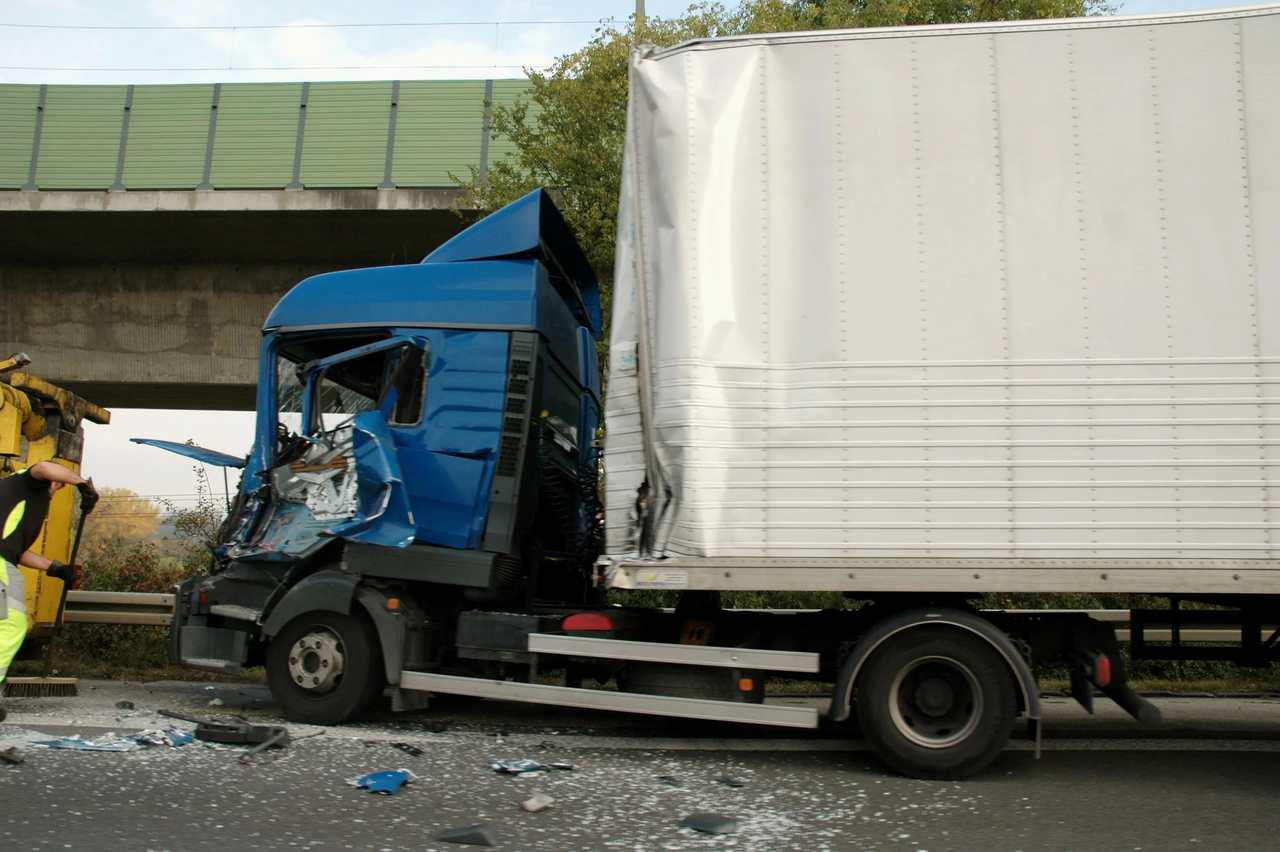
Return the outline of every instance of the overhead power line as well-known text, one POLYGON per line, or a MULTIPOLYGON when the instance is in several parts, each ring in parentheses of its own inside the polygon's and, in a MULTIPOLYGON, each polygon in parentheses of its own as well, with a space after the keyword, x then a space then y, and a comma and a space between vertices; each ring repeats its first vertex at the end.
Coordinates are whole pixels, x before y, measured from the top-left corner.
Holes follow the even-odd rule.
POLYGON ((265 25, 192 25, 188 26, 172 25, 84 25, 0 23, 0 27, 29 29, 109 31, 209 31, 370 28, 489 26, 595 25, 610 19, 595 19, 589 20, 503 21, 454 21, 432 22, 364 23, 312 23, 265 25))
POLYGON ((235 66, 181 67, 122 67, 16 66, 0 65, 0 70, 121 72, 139 73, 144 72, 215 72, 271 71, 380 70, 411 69, 474 69, 478 70, 540 68, 551 66, 508 64, 504 65, 492 64, 469 65, 455 64, 391 64, 387 65, 359 65, 279 66, 235 66))

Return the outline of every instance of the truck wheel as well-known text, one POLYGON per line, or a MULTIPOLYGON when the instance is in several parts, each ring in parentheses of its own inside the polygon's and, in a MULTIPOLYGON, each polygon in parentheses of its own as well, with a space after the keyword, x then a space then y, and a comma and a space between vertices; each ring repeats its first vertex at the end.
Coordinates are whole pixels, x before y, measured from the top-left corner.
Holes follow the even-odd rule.
POLYGON ((911 629, 889 638, 872 654, 858 680, 856 705, 861 731, 884 761, 904 775, 925 779, 956 780, 973 775, 989 764, 1001 751, 1010 735, 1017 710, 1016 687, 1008 664, 986 640, 962 629, 939 626, 911 629))
POLYGON ((301 615, 286 625, 269 644, 266 656, 267 681, 275 701, 287 717, 297 722, 321 725, 334 725, 353 720, 365 713, 377 699, 385 684, 383 659, 374 627, 363 613, 355 611, 348 615, 325 610, 301 615))
POLYGON ((752 678, 752 689, 746 693, 739 690, 740 682, 734 680, 729 670, 712 667, 659 663, 631 663, 626 667, 621 686, 625 692, 708 700, 762 703, 764 678, 753 672, 742 672, 743 677, 752 678))

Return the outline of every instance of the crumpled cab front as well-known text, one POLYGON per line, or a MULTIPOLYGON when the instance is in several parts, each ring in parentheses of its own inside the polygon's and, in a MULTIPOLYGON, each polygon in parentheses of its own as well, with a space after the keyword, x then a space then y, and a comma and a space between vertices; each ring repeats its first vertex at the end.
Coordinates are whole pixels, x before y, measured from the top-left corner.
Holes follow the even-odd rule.
POLYGON ((275 560, 307 557, 334 538, 400 548, 416 542, 459 548, 475 547, 482 531, 500 433, 509 334, 428 329, 386 329, 356 335, 349 332, 280 335, 263 347, 273 381, 259 389, 258 443, 249 464, 236 516, 220 549, 230 558, 275 560))

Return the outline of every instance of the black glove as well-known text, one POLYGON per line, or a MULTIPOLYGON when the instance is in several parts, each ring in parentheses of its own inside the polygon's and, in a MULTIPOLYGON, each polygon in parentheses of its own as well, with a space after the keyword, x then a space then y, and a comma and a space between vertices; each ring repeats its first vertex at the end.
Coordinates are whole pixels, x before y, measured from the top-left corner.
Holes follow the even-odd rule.
POLYGON ((77 488, 81 496, 81 509, 82 513, 87 514, 94 508, 99 499, 99 495, 93 485, 91 480, 78 484, 77 488))
POLYGON ((58 561, 53 561, 48 568, 46 572, 48 576, 61 580, 70 588, 75 584, 78 579, 78 573, 75 567, 58 561))

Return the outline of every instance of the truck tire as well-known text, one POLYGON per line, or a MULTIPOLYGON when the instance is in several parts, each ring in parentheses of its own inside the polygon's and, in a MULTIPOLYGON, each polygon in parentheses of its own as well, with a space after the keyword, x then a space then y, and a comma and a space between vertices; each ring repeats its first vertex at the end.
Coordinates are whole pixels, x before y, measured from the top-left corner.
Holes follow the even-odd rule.
POLYGON ((271 640, 266 653, 266 676, 273 698, 285 716, 297 722, 320 725, 336 725, 359 718, 371 708, 385 686, 384 664, 375 629, 367 616, 356 608, 349 615, 328 611, 317 611, 303 614, 290 622, 271 640))
POLYGON ((629 663, 624 671, 620 688, 626 692, 684 698, 752 703, 763 703, 763 687, 764 679, 754 672, 740 672, 741 676, 753 678, 753 690, 741 693, 731 671, 721 668, 660 663, 629 663))
POLYGON ((856 707, 861 730, 883 761, 905 775, 922 779, 955 780, 969 777, 987 766, 1000 753, 1009 737, 1017 711, 1016 686, 1008 664, 987 640, 968 631, 940 625, 910 629, 887 638, 869 659, 857 682, 856 707))

